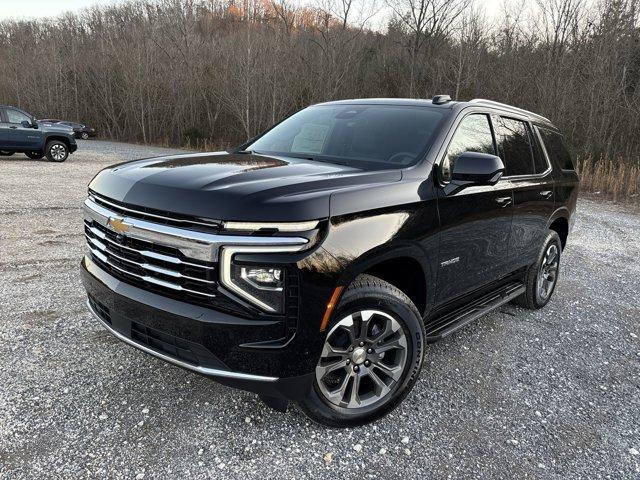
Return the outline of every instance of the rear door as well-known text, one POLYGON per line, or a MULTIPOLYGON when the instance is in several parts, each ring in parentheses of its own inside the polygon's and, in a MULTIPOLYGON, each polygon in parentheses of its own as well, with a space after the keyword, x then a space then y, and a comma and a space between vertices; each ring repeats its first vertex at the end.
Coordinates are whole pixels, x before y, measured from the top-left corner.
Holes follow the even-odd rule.
MULTIPOLYGON (((471 186, 458 191, 447 188, 438 188, 438 205, 441 227, 436 303, 442 304, 499 279, 507 273, 508 263, 508 248, 512 217, 512 188, 509 181, 501 179, 495 186, 471 186)), ((457 156, 468 151, 496 154, 494 138, 489 115, 481 113, 472 113, 465 116, 458 125, 449 144, 441 164, 441 169, 445 182, 453 167, 457 156)))
POLYGON ((32 149, 38 151, 41 147, 42 132, 39 128, 25 127, 21 124, 24 121, 32 122, 32 118, 24 112, 14 108, 5 108, 6 118, 9 125, 8 132, 8 145, 12 148, 24 150, 32 149))
POLYGON ((530 264, 534 262, 547 232, 547 224, 554 210, 554 181, 550 164, 541 146, 537 130, 526 119, 498 116, 494 118, 500 155, 506 166, 506 178, 512 183, 514 200, 513 217, 509 247, 513 270, 530 264))

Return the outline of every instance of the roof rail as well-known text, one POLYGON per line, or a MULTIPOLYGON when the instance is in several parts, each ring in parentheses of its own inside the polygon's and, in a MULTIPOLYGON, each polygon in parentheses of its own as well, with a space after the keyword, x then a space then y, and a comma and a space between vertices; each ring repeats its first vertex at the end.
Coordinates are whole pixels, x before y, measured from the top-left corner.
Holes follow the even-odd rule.
POLYGON ((527 115, 539 118, 549 123, 552 123, 548 118, 534 112, 502 103, 490 100, 478 98, 476 99, 470 100, 470 103, 474 103, 483 104, 488 106, 492 106, 501 108, 505 110, 509 110, 513 112, 527 115))

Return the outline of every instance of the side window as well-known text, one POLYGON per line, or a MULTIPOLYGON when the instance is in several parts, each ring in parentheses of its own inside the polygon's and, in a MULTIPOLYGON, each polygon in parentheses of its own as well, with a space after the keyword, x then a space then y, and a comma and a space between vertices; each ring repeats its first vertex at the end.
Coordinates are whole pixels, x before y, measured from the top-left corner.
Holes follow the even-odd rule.
POLYGON ((571 156, 562 136, 560 134, 544 128, 538 128, 541 136, 547 153, 551 161, 556 163, 561 169, 568 170, 575 170, 575 168, 571 156))
POLYGON ((444 160, 441 168, 442 176, 444 181, 450 181, 453 168, 456 160, 459 155, 467 151, 492 154, 495 154, 493 138, 488 116, 484 114, 471 114, 464 118, 458 126, 450 143, 444 160))
POLYGON ((534 163, 535 173, 538 174, 545 172, 549 167, 547 159, 545 156, 543 148, 541 144, 539 135, 535 134, 538 132, 538 128, 534 126, 534 131, 531 136, 532 140, 533 149, 534 157, 534 163))
POLYGON ((9 108, 11 109, 6 109, 7 119, 8 119, 8 123, 12 123, 19 124, 23 121, 31 121, 31 118, 23 113, 16 110, 9 108))
POLYGON ((501 156, 505 164, 506 172, 506 176, 525 175, 535 174, 532 152, 531 142, 528 128, 525 122, 511 118, 499 117, 497 124, 497 137, 501 156))

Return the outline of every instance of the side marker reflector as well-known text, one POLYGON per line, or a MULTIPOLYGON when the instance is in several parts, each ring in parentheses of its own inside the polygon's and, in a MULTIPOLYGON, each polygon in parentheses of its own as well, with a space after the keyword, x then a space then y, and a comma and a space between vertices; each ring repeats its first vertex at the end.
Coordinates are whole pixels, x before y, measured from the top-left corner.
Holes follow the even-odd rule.
POLYGON ((335 289, 327 305, 327 307, 320 326, 320 332, 325 331, 328 325, 331 315, 339 300, 341 294, 345 286, 339 286, 335 288, 335 289))

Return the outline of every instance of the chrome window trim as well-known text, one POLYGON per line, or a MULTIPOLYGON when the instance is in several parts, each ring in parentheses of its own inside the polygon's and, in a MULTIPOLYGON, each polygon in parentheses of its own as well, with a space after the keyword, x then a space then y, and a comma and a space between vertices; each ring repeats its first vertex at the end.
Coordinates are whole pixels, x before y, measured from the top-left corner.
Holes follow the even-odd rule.
POLYGON ((106 330, 120 340, 129 345, 162 360, 195 372, 210 376, 242 380, 265 382, 274 382, 280 379, 277 377, 263 376, 230 371, 199 366, 191 364, 167 355, 140 344, 120 333, 103 321, 87 300, 86 305, 89 310, 106 330))

